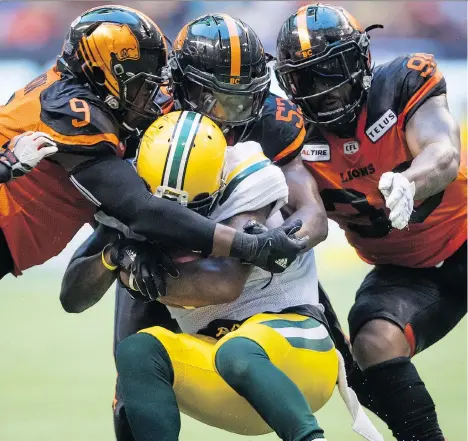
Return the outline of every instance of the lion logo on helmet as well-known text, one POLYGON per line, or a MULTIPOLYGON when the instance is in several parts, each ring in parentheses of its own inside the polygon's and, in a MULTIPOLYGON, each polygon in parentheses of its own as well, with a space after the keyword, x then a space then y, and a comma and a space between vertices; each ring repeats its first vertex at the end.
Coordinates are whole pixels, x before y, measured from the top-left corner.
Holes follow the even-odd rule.
POLYGON ((119 25, 120 28, 118 32, 115 32, 114 47, 114 52, 116 56, 119 61, 132 60, 138 60, 140 57, 140 53, 138 40, 131 30, 128 25, 119 25))

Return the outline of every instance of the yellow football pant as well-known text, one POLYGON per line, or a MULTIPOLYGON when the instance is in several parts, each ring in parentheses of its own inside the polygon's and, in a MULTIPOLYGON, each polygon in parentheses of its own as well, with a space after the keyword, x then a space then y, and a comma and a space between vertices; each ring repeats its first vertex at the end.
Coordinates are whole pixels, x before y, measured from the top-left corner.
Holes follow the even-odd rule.
POLYGON ((272 363, 293 381, 305 397, 313 412, 321 408, 331 396, 338 378, 338 357, 332 341, 324 325, 312 318, 296 314, 259 314, 252 317, 245 322, 236 330, 226 335, 219 340, 201 335, 175 334, 159 326, 139 331, 152 335, 162 343, 170 358, 174 373, 174 389, 180 411, 203 423, 232 432, 245 435, 260 435, 273 431, 244 398, 237 394, 224 380, 216 370, 215 359, 218 349, 229 340, 238 337, 250 339, 263 348, 272 363))

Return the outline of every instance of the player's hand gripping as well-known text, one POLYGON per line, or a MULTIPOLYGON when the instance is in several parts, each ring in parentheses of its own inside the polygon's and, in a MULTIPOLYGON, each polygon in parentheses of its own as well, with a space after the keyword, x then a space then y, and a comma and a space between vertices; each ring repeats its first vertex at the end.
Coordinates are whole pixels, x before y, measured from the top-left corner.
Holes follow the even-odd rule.
POLYGON ((401 230, 408 225, 413 209, 414 204, 415 186, 414 182, 410 183, 406 177, 400 173, 387 172, 381 175, 378 187, 385 198, 387 207, 390 211, 389 219, 393 227, 401 230))
MULTIPOLYGON (((295 233, 299 231, 302 226, 302 221, 298 220, 287 226, 282 226, 271 230, 267 230, 256 221, 251 221, 243 228, 249 235, 244 247, 250 251, 242 258, 246 262, 251 263, 267 271, 274 273, 281 273, 287 268, 306 247, 308 236, 300 239, 295 237, 295 233)), ((240 239, 245 236, 239 236, 240 239)))
POLYGON ((128 281, 129 293, 133 298, 148 301, 152 301, 166 295, 166 287, 165 278, 166 274, 175 278, 179 276, 179 272, 172 262, 170 258, 153 244, 125 238, 121 238, 112 244, 110 252, 110 256, 112 263, 128 274, 128 281))
POLYGON ((58 149, 54 141, 47 134, 40 132, 26 132, 16 136, 5 146, 5 150, 0 152, 0 162, 10 168, 13 179, 29 172, 44 158, 56 153, 58 149))

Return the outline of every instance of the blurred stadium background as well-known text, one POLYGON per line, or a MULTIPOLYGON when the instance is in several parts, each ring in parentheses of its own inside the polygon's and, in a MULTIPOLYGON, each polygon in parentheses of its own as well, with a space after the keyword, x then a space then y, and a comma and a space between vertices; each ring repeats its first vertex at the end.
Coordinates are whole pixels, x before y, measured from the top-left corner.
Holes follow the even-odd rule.
MULTIPOLYGON (((113 440, 111 406, 115 376, 112 357, 113 307, 113 292, 109 293, 96 307, 79 315, 69 315, 62 310, 58 298, 62 273, 73 251, 90 232, 90 227, 84 227, 64 252, 41 267, 32 269, 16 280, 10 275, 1 281, 2 306, 0 312, 0 441, 56 441, 113 440)), ((335 4, 342 4, 365 26, 376 23, 384 23, 385 29, 372 32, 373 58, 378 64, 403 53, 426 52, 434 54, 447 80, 450 108, 462 126, 462 136, 466 144, 467 69, 467 6, 466 2, 368 1, 329 2, 335 4)), ((14 92, 51 65, 59 52, 69 25, 76 16, 88 9, 106 3, 91 1, 48 1, 0 3, 0 105, 14 92)), ((449 336, 416 358, 416 363, 437 404, 440 422, 449 441, 467 441, 467 353, 466 318, 449 336)), ((240 17, 255 29, 269 52, 275 53, 276 34, 286 17, 305 2, 291 1, 269 2, 253 1, 209 2, 147 1, 126 1, 121 3, 143 11, 155 20, 171 40, 186 22, 206 12, 224 12, 240 17)), ((331 296, 344 326, 356 289, 369 267, 358 260, 338 228, 332 223, 328 240, 317 248, 320 279, 331 296)), ((350 419, 340 398, 336 395, 330 404, 318 413, 318 417, 330 441, 339 440, 356 441, 360 438, 350 431, 350 419)), ((180 440, 234 440, 240 437, 206 427, 185 417, 180 440)), ((381 423, 376 422, 388 441, 392 437, 381 423)), ((266 441, 277 439, 273 434, 255 439, 266 441)), ((275 81, 271 88, 279 94, 275 81)))

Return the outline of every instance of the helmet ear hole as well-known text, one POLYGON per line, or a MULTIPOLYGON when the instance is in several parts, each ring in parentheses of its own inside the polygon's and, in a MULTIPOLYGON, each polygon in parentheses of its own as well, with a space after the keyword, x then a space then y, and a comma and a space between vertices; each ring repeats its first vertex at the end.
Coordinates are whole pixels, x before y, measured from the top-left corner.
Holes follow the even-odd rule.
POLYGON ((98 67, 93 67, 92 69, 92 73, 95 80, 98 85, 103 86, 105 82, 105 75, 102 69, 98 67))

